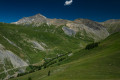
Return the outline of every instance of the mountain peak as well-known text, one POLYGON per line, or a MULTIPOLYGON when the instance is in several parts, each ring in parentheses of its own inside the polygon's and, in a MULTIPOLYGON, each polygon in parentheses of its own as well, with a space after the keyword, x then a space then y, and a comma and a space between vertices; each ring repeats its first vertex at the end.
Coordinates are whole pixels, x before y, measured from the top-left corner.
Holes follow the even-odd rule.
POLYGON ((39 13, 31 17, 36 17, 37 18, 42 17, 46 19, 46 17, 39 13))
POLYGON ((11 23, 14 24, 19 24, 28 25, 33 23, 37 24, 35 23, 43 24, 41 23, 46 23, 47 19, 47 18, 39 13, 33 16, 27 17, 25 17, 16 22, 11 23))

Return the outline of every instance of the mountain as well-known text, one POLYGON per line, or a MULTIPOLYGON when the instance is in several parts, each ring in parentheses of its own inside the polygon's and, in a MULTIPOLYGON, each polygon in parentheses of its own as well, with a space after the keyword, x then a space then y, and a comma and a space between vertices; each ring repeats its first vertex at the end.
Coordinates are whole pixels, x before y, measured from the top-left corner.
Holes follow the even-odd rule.
MULTIPOLYGON (((40 14, 37 14, 37 15, 29 17, 27 17, 23 18, 16 22, 12 23, 13 24, 30 25, 37 26, 37 27, 44 23, 48 24, 46 25, 52 25, 61 26, 68 27, 66 28, 70 29, 76 33, 75 35, 77 35, 81 38, 85 39, 86 38, 92 39, 96 41, 98 41, 104 39, 108 36, 109 36, 109 34, 105 27, 104 26, 94 21, 86 19, 77 19, 73 21, 61 19, 51 19, 47 18, 44 16, 40 14)), ((67 32, 64 30, 68 30, 63 28, 64 31, 67 32)), ((69 33, 73 34, 70 32, 69 32, 69 33)))
POLYGON ((26 25, 33 24, 33 23, 37 25, 37 23, 42 24, 42 23, 46 23, 47 21, 46 17, 40 14, 36 14, 35 16, 27 17, 23 17, 25 18, 21 19, 17 22, 13 22, 13 24, 21 24, 26 25))
MULTIPOLYGON (((32 73, 37 71, 40 70, 42 71, 44 77, 48 69, 51 69, 56 75, 54 76, 59 76, 59 70, 61 71, 60 65, 64 64, 63 67, 64 69, 66 74, 69 74, 65 71, 67 70, 64 66, 65 64, 68 68, 71 64, 74 72, 81 70, 80 71, 83 73, 79 65, 82 65, 82 63, 87 64, 86 61, 87 60, 89 64, 89 60, 91 64, 86 66, 92 67, 90 66, 95 65, 100 66, 96 63, 98 62, 93 63, 92 61, 92 64, 90 60, 97 61, 101 58, 101 63, 100 61, 101 66, 102 66, 109 67, 107 66, 106 66, 107 62, 105 59, 110 59, 110 63, 111 59, 107 57, 113 57, 107 53, 111 53, 113 56, 118 51, 119 47, 116 46, 120 45, 115 43, 117 42, 118 43, 119 42, 119 38, 115 40, 112 39, 118 38, 115 36, 119 36, 119 33, 114 34, 109 37, 111 33, 109 33, 105 28, 109 29, 103 24, 107 24, 111 23, 114 24, 119 23, 119 19, 118 21, 108 21, 103 23, 99 23, 88 19, 82 19, 78 18, 73 21, 61 19, 51 19, 44 16, 40 14, 36 14, 36 15, 29 17, 25 17, 16 22, 10 24, 4 23, 0 23, 0 79, 8 79, 19 76, 21 79, 19 80, 27 80, 28 76, 24 79, 23 75, 31 73, 32 75, 36 75, 36 79, 39 77, 35 74, 37 73, 33 74, 32 73), (89 44, 99 42, 100 42, 98 47, 94 49, 90 50, 85 50, 85 47, 89 44), (105 65, 101 64, 102 61, 103 61, 105 65), (77 66, 79 67, 73 67, 75 66, 73 65, 77 66), (55 72, 58 71, 58 74, 55 72), (22 79, 20 76, 23 76, 22 79), (112 40, 113 42, 110 41, 112 40)), ((69 70, 67 71, 70 73, 73 71, 69 70)), ((99 67, 95 69, 98 70, 99 67)), ((94 70, 92 69, 93 72, 94 74, 94 70)), ((101 71, 100 76, 102 72, 103 71, 101 71)), ((116 55, 115 57, 112 58, 116 58, 116 55)), ((105 70, 104 68, 101 69, 105 70)), ((114 76, 113 72, 112 75, 114 76)), ((77 77, 81 75, 77 74, 79 75, 77 77)), ((117 65, 116 63, 115 66, 117 65)), ((48 79, 49 80, 52 78, 48 79)))
POLYGON ((107 21, 100 23, 104 26, 105 26, 109 33, 112 34, 116 32, 119 32, 120 30, 120 19, 110 19, 112 20, 107 20, 107 21))
MULTIPOLYGON (((93 40, 78 38, 80 37, 76 36, 74 31, 65 27, 61 26, 57 27, 53 25, 51 25, 43 24, 38 27, 34 27, 31 25, 27 25, 27 26, 3 23, 0 23, 0 79, 8 79, 12 77, 16 77, 19 74, 23 74, 21 73, 32 71, 29 69, 29 65, 39 65, 43 64, 46 60, 50 60, 55 57, 57 56, 69 54, 73 53, 73 52, 83 48, 89 43, 93 42, 93 40)), ((39 17, 41 17, 40 15, 39 17)))
POLYGON ((94 21, 86 19, 77 19, 75 20, 71 23, 67 23, 66 26, 67 26, 71 29, 72 29, 77 32, 80 34, 78 35, 86 36, 91 38, 95 40, 96 41, 98 41, 104 39, 108 36, 109 36, 109 34, 107 30, 105 29, 107 28, 103 28, 105 27, 100 24, 94 21))
POLYGON ((101 42, 100 41, 99 46, 89 50, 84 49, 74 52, 71 56, 59 63, 59 65, 56 64, 58 63, 53 64, 52 66, 45 69, 43 69, 39 71, 34 72, 30 74, 29 74, 19 77, 10 80, 26 80, 30 78, 33 80, 66 80, 119 80, 120 78, 120 63, 120 44, 120 36, 119 38, 120 32, 111 35, 107 38, 101 42), (49 70, 51 72, 49 76, 48 75, 49 70))

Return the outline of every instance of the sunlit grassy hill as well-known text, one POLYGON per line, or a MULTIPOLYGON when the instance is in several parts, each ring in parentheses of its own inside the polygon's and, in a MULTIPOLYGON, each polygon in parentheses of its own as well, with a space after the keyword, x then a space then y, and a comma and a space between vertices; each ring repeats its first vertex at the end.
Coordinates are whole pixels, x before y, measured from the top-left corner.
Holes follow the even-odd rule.
POLYGON ((61 62, 59 63, 62 65, 58 66, 54 65, 53 67, 50 67, 46 69, 43 69, 39 71, 20 77, 11 80, 28 80, 28 78, 31 78, 33 80, 120 80, 120 37, 120 33, 116 33, 114 34, 113 34, 106 39, 100 42, 99 46, 95 48, 88 50, 83 49, 75 52, 72 56, 61 62), (50 76, 48 76, 48 72, 50 69, 50 76))
MULTIPOLYGON (((88 38, 81 39, 80 36, 70 36, 66 35, 62 29, 62 26, 57 27, 53 25, 49 25, 44 24, 38 27, 34 27, 31 25, 27 26, 17 25, 12 24, 0 23, 0 60, 1 61, 0 66, 0 78, 6 77, 7 76, 5 75, 10 75, 8 77, 17 72, 20 73, 21 73, 21 70, 19 70, 19 67, 26 66, 31 64, 38 65, 44 63, 44 59, 50 59, 59 55, 61 55, 81 49, 85 47, 85 45, 93 41, 88 38), (10 56, 9 54, 10 52, 10 56)), ((23 73, 23 70, 22 71, 23 73)))

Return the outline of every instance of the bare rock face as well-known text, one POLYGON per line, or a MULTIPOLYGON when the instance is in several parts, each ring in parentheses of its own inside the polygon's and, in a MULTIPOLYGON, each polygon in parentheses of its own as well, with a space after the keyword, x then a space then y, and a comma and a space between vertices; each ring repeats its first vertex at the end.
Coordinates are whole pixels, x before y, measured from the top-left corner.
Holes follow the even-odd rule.
POLYGON ((47 18, 44 16, 40 14, 36 14, 36 15, 29 17, 25 17, 16 22, 11 23, 14 24, 19 24, 26 25, 33 24, 35 26, 39 26, 44 23, 48 24, 49 25, 58 25, 56 26, 64 25, 68 22, 71 22, 69 20, 59 19, 51 19, 47 18))
POLYGON ((85 36, 86 35, 92 38, 96 41, 98 41, 102 39, 105 39, 108 35, 109 37, 109 34, 107 30, 106 31, 106 27, 105 29, 104 26, 98 23, 91 20, 85 19, 77 19, 71 23, 67 23, 66 25, 71 29, 72 29, 77 32, 81 32, 81 35, 85 36))
MULTIPOLYGON (((0 70, 1 70, 0 74, 1 74, 5 73, 6 75, 6 76, 5 80, 9 79, 11 75, 14 75, 14 73, 13 73, 9 75, 8 71, 9 73, 9 71, 13 71, 13 69, 22 70, 24 72, 26 68, 28 65, 24 60, 19 57, 11 51, 10 50, 6 50, 4 46, 1 44, 0 45, 0 66, 1 64, 0 70)), ((19 71, 15 71, 18 73, 19 73, 19 71)))
POLYGON ((43 23, 47 23, 47 18, 44 16, 40 14, 36 14, 35 16, 27 17, 25 17, 16 22, 12 23, 15 24, 21 24, 25 25, 34 24, 39 25, 43 23))
POLYGON ((40 43, 36 41, 32 40, 28 42, 31 42, 33 44, 33 48, 35 48, 42 51, 45 51, 45 48, 44 47, 48 46, 44 43, 40 43))
POLYGON ((93 29, 96 30, 100 30, 101 26, 103 29, 103 25, 100 24, 94 21, 87 19, 77 19, 74 21, 75 23, 84 24, 85 26, 89 26, 88 27, 93 29))
POLYGON ((63 28, 62 28, 66 35, 67 34, 69 36, 75 36, 76 32, 73 30, 69 28, 64 26, 63 28))
POLYGON ((12 23, 15 24, 22 24, 24 25, 29 24, 27 25, 32 24, 35 26, 39 26, 43 23, 45 23, 49 25, 54 25, 59 26, 64 25, 62 26, 66 26, 68 27, 64 27, 62 28, 65 33, 66 34, 70 36, 74 34, 74 37, 77 32, 78 32, 82 33, 79 35, 86 36, 86 35, 91 38, 92 38, 96 41, 98 41, 107 37, 108 35, 109 37, 109 34, 105 27, 101 24, 97 22, 87 19, 77 19, 73 21, 61 19, 51 19, 47 18, 44 16, 40 14, 37 14, 37 15, 30 17, 26 17, 22 19, 21 18, 18 22, 12 23))
POLYGON ((12 64, 14 68, 19 68, 20 67, 27 66, 29 65, 20 58, 12 52, 8 50, 2 51, 1 49, 0 51, 0 57, 1 55, 0 59, 3 61, 5 60, 3 59, 8 59, 12 64))
POLYGON ((20 68, 18 67, 28 66, 28 64, 19 57, 12 52, 8 50, 6 50, 4 46, 0 44, 0 61, 4 62, 5 59, 8 59, 12 64, 14 68, 20 68))
POLYGON ((50 24, 59 26, 63 25, 67 25, 65 24, 72 21, 61 19, 47 19, 47 24, 49 24, 50 26, 50 24))

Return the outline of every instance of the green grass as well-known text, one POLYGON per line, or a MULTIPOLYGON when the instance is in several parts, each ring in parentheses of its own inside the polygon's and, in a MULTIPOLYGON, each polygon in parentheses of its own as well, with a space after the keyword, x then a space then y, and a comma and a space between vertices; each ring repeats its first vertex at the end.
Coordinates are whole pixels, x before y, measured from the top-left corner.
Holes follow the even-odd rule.
POLYGON ((11 80, 27 80, 29 76, 30 78, 31 76, 32 80, 120 80, 120 37, 120 33, 115 33, 106 39, 101 42, 98 47, 95 48, 90 50, 85 50, 85 49, 78 51, 75 52, 73 56, 70 57, 66 60, 61 63, 63 65, 58 66, 50 67, 46 69, 41 70, 27 75, 13 79, 11 80), (51 71, 51 75, 49 76, 47 76, 49 70, 51 71))
MULTIPOLYGON (((58 53, 59 54, 65 54, 72 51, 73 52, 74 52, 85 47, 85 45, 91 42, 91 40, 86 39, 84 40, 80 38, 78 37, 80 36, 73 37, 72 35, 71 37, 66 35, 63 31, 62 28, 62 26, 57 27, 53 25, 47 26, 49 25, 44 24, 38 27, 34 27, 30 25, 28 26, 16 25, 12 24, 0 23, 0 44, 1 44, 6 48, 4 49, 9 50, 11 51, 17 55, 25 61, 29 61, 29 64, 36 64, 41 63, 41 61, 45 58, 49 58, 56 57, 58 53), (32 48, 32 43, 29 42, 29 40, 33 40, 38 42, 41 43, 41 42, 47 44, 46 51, 41 51, 36 49, 34 50, 33 46, 32 48), (15 46, 9 43, 5 38, 9 39, 12 42, 18 46, 18 47, 15 46), (17 48, 20 47, 21 49, 17 48)), ((11 64, 8 61, 6 67, 7 69, 12 68, 11 64)), ((4 69, 0 69, 1 73, 3 70, 4 69)))
POLYGON ((76 37, 70 37, 64 34, 63 30, 62 29, 62 25, 61 27, 57 27, 53 26, 54 25, 49 26, 45 24, 41 25, 40 27, 24 26, 20 25, 16 25, 10 24, 0 23, 0 44, 1 44, 5 46, 7 50, 10 50, 25 60, 28 59, 32 65, 32 63, 35 63, 40 62, 40 59, 41 61, 44 57, 55 56, 56 56, 56 53, 66 52, 73 51, 79 48, 81 48, 81 49, 89 42, 91 41, 85 41, 81 39, 79 39, 76 37), (32 50, 34 49, 30 46, 33 45, 29 43, 28 40, 33 40, 38 42, 42 42, 46 44, 48 47, 45 48, 50 50, 45 51, 41 51, 37 50, 38 51, 32 50), (3 36, 7 38, 8 39, 13 42, 22 49, 23 50, 21 50, 16 47, 12 45, 6 40, 3 37, 3 36), (55 52, 58 50, 60 52, 55 52), (81 45, 83 46, 80 46, 81 45))

